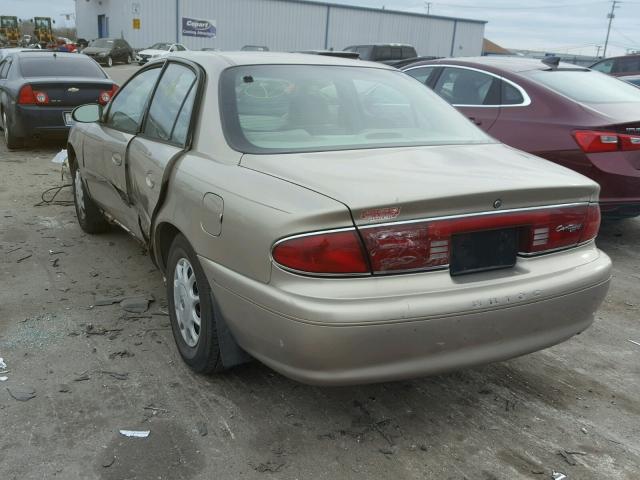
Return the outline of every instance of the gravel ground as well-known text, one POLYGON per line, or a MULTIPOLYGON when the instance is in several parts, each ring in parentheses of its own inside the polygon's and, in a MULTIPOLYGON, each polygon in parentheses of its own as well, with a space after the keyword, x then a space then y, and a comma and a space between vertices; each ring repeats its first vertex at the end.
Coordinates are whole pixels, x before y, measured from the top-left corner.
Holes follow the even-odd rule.
MULTIPOLYGON (((569 479, 636 479, 640 477, 640 344, 638 317, 640 309, 640 219, 604 225, 598 243, 614 260, 614 280, 608 297, 591 329, 561 345, 514 360, 423 379, 356 387, 324 388, 305 386, 287 379, 256 362, 217 376, 194 375, 180 360, 169 329, 163 280, 140 245, 117 228, 105 235, 87 236, 78 227, 71 205, 38 205, 45 189, 70 182, 50 160, 60 147, 46 144, 10 153, 0 140, 0 355, 7 364, 8 380, 0 383, 0 479, 309 479, 551 479, 554 471, 566 474, 569 479), (101 298, 138 295, 154 299, 144 314, 127 313, 118 304, 98 306, 101 298), (118 432, 122 429, 151 431, 147 438, 126 438, 118 432)), ((109 72, 118 82, 136 67, 116 67, 109 72)), ((71 189, 63 189, 55 200, 71 201, 71 189)))

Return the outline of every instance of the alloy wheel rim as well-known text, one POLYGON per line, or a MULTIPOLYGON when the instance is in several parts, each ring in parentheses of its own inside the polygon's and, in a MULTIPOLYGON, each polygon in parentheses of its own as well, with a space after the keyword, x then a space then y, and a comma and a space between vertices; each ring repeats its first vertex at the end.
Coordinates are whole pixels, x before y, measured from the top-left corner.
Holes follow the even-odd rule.
POLYGON ((175 269, 173 286, 174 306, 178 327, 185 343, 190 347, 195 347, 199 339, 201 324, 201 316, 199 292, 193 267, 186 258, 180 258, 177 263, 175 269))
POLYGON ((85 208, 83 194, 83 187, 80 174, 76 171, 74 180, 75 192, 75 197, 76 203, 78 207, 78 211, 83 219, 85 215, 85 208))

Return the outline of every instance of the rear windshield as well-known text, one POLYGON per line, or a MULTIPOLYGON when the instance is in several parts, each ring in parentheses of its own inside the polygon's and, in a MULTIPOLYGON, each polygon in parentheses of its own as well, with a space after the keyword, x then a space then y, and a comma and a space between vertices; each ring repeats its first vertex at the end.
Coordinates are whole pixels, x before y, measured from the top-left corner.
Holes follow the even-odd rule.
POLYGON ((223 123, 226 137, 232 147, 245 153, 286 153, 291 152, 430 145, 489 143, 495 142, 433 92, 402 72, 372 68, 300 65, 259 65, 232 67, 223 72, 220 90, 223 123))
POLYGON ((106 76, 99 66, 91 59, 85 56, 69 57, 53 57, 53 55, 48 57, 20 58, 20 67, 23 77, 73 77, 106 78, 106 76))
POLYGON ((114 45, 114 40, 108 39, 96 39, 90 43, 90 46, 94 47, 103 48, 110 48, 114 45))
POLYGON ((529 77, 542 84, 578 102, 591 103, 609 103, 640 102, 640 90, 635 87, 615 78, 596 71, 581 70, 555 71, 544 71, 539 70, 524 73, 529 77))

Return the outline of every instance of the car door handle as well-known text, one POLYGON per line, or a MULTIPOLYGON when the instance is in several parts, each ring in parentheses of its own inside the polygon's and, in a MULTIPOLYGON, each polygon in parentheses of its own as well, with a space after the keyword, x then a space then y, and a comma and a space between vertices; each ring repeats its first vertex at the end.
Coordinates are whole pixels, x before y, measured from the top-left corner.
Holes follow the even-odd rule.
POLYGON ((474 124, 479 126, 479 125, 483 124, 481 123, 483 122, 475 117, 469 116, 471 117, 468 117, 474 124))
POLYGON ((121 155, 117 153, 113 153, 112 156, 112 161, 115 165, 120 166, 122 163, 122 159, 121 155))

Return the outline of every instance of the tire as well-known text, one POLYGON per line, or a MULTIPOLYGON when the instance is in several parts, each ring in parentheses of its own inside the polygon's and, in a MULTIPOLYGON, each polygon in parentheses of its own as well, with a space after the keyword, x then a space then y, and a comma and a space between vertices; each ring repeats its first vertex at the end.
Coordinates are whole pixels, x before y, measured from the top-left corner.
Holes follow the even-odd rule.
POLYGON ((178 349, 185 363, 196 372, 205 374, 223 371, 224 367, 222 362, 218 338, 218 329, 213 306, 213 298, 208 281, 193 249, 183 235, 178 234, 170 247, 167 264, 167 291, 168 307, 173 334, 178 349), (194 319, 199 319, 199 327, 194 319))
POLYGON ((109 229, 109 224, 100 210, 88 194, 81 176, 79 168, 72 168, 74 202, 76 213, 81 229, 86 233, 93 234, 105 232, 109 229))
POLYGON ((106 60, 106 62, 105 66, 108 67, 112 67, 113 65, 113 58, 110 56, 108 56, 106 60))
POLYGON ((8 149, 16 149, 23 146, 23 141, 12 133, 8 123, 6 112, 2 111, 2 120, 3 132, 6 145, 8 149))

